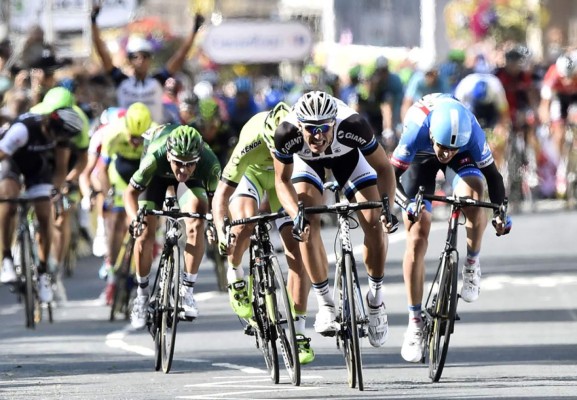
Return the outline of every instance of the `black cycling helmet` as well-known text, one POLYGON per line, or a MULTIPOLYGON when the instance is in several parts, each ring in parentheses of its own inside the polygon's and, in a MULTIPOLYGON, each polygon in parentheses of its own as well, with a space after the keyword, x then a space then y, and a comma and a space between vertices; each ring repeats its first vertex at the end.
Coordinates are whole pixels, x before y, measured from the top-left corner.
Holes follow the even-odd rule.
POLYGON ((78 113, 72 108, 61 108, 49 114, 49 123, 50 129, 54 132, 57 137, 72 138, 81 132, 84 126, 84 122, 78 113))
POLYGON ((505 52, 505 60, 508 62, 522 61, 528 58, 530 54, 530 52, 528 48, 522 45, 516 45, 505 52))

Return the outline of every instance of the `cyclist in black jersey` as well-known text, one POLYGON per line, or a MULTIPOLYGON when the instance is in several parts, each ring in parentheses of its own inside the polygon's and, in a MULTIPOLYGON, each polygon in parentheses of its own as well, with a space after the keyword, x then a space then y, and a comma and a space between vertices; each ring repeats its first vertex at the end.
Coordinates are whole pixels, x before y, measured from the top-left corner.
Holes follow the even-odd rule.
MULTIPOLYGON (((17 198, 24 187, 29 197, 50 196, 54 188, 62 188, 66 175, 70 153, 69 144, 71 138, 79 133, 82 128, 82 119, 71 107, 73 103, 73 96, 54 89, 47 93, 42 102, 36 106, 34 114, 28 113, 19 116, 2 136, 0 140, 0 198, 17 198)), ((39 281, 39 297, 42 302, 51 302, 53 296, 47 265, 52 240, 51 219, 51 205, 49 200, 36 201, 34 206, 39 225, 38 265, 39 281)), ((11 247, 14 227, 15 205, 5 203, 0 205, 0 241, 3 253, 1 281, 5 283, 14 282, 16 278, 11 252, 11 247)))

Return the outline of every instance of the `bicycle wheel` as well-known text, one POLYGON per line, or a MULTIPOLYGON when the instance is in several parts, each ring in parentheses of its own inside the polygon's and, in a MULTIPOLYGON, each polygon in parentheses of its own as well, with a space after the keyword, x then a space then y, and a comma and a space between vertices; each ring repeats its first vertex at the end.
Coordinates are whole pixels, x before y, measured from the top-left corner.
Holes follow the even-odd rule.
POLYGON ((300 364, 293 317, 292 309, 287 290, 287 288, 281 268, 276 257, 271 256, 269 260, 270 274, 271 279, 270 284, 270 288, 272 296, 268 297, 269 303, 267 309, 269 313, 269 317, 274 324, 280 345, 284 363, 290 378, 293 385, 299 386, 301 381, 300 364))
POLYGON ((345 322, 348 318, 348 306, 346 300, 346 287, 344 286, 345 278, 345 269, 343 263, 344 261, 341 254, 337 259, 334 287, 334 302, 336 309, 336 317, 340 327, 336 337, 337 348, 341 350, 346 364, 349 387, 356 387, 356 368, 353 357, 352 342, 351 338, 346 327, 347 326, 345 322))
POLYGON ((17 248, 21 272, 21 286, 22 294, 24 298, 25 316, 26 327, 33 329, 39 320, 40 305, 37 298, 33 270, 32 243, 30 237, 26 232, 19 233, 17 248))
MULTIPOLYGON (((354 262, 350 253, 346 253, 343 257, 344 261, 346 281, 346 309, 348 310, 345 321, 346 329, 350 338, 350 348, 351 352, 350 359, 346 362, 351 362, 354 366, 353 371, 356 371, 357 385, 360 391, 364 390, 362 371, 362 357, 360 349, 360 343, 358 321, 357 312, 358 314, 357 306, 355 298, 358 297, 359 288, 356 284, 356 280, 354 275, 354 262)), ((354 389, 355 385, 354 380, 349 380, 349 386, 354 389)))
POLYGON ((163 266, 164 270, 163 273, 165 274, 162 287, 162 299, 161 310, 162 314, 161 323, 161 340, 162 368, 164 373, 169 373, 173 358, 178 320, 179 286, 180 274, 180 251, 178 246, 174 246, 173 250, 166 258, 163 266))
POLYGON ((207 247, 207 251, 209 252, 210 256, 213 260, 215 265, 215 271, 217 279, 217 283, 219 291, 227 293, 228 289, 227 274, 226 258, 219 253, 217 244, 212 244, 207 247))
POLYGON ((123 313, 126 319, 128 316, 129 303, 131 298, 132 280, 131 275, 131 266, 134 243, 134 240, 131 236, 125 243, 118 257, 119 263, 118 261, 114 268, 115 274, 115 286, 113 299, 110 312, 109 320, 114 321, 117 314, 123 313))
POLYGON ((448 255, 445 253, 441 261, 440 270, 434 282, 431 290, 437 291, 431 295, 431 304, 426 306, 431 315, 431 323, 428 341, 429 375, 433 382, 438 382, 442 374, 449 346, 450 336, 453 331, 457 305, 457 277, 458 265, 457 258, 454 252, 448 255))
POLYGON ((260 275, 261 271, 257 272, 255 267, 251 267, 253 282, 253 318, 256 325, 256 330, 255 335, 257 348, 259 348, 264 358, 267 369, 273 383, 279 384, 279 375, 278 354, 276 344, 276 333, 274 329, 271 325, 271 322, 267 316, 266 303, 266 289, 260 275))

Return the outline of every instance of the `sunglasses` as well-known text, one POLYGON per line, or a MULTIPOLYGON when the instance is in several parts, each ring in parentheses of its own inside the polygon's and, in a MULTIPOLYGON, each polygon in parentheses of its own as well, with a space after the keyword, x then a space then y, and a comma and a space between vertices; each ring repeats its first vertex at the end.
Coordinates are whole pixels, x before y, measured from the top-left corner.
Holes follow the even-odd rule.
POLYGON ((128 55, 128 59, 130 60, 134 60, 140 58, 145 59, 149 59, 151 58, 151 54, 147 53, 142 53, 142 52, 140 53, 129 53, 128 55))
POLYGON ((175 165, 179 168, 189 168, 197 164, 199 160, 198 158, 188 161, 182 161, 175 158, 171 156, 170 159, 171 162, 175 163, 175 165))
POLYGON ((434 144, 440 149, 438 150, 449 152, 455 152, 459 150, 459 148, 447 147, 440 144, 436 142, 434 144))
POLYGON ((335 121, 318 125, 314 124, 302 124, 303 128, 308 132, 314 136, 318 135, 319 134, 325 134, 335 125, 335 121))

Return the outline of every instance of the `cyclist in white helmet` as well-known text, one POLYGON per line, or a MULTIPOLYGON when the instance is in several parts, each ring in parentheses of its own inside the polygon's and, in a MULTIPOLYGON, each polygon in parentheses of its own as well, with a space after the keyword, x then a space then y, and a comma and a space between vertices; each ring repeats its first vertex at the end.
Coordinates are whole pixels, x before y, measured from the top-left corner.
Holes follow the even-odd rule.
MULTIPOLYGON (((421 304, 423 296, 425 269, 424 260, 427 249, 428 237, 431 227, 431 203, 425 200, 422 212, 417 213, 414 197, 420 186, 425 186, 425 193, 434 194, 436 173, 442 169, 446 180, 452 184, 455 194, 483 200, 483 184, 486 179, 491 201, 498 204, 503 203, 505 196, 503 180, 495 165, 491 151, 486 141, 484 132, 477 122, 474 115, 452 96, 437 93, 425 96, 408 109, 403 123, 404 129, 397 147, 391 158, 397 180, 397 203, 402 207, 407 236, 407 243, 403 264, 403 272, 408 300, 409 322, 401 352, 402 357, 408 362, 421 362, 423 351, 423 322, 421 316, 421 304)), ((487 224, 486 213, 480 208, 472 207, 462 210, 466 216, 467 242, 467 255, 463 270, 462 299, 469 303, 478 299, 480 288, 480 267, 479 258, 482 236, 487 224)), ((496 214, 493 219, 497 235, 508 234, 512 224, 510 217, 504 222, 496 214)))
MULTIPOLYGON (((324 92, 314 91, 303 94, 292 110, 276 129, 274 137, 274 153, 275 183, 278 197, 283 207, 293 219, 297 218, 297 201, 303 200, 305 207, 323 204, 323 184, 326 178, 324 170, 329 169, 341 187, 344 195, 350 200, 361 201, 379 201, 386 193, 392 203, 395 190, 395 182, 393 170, 383 148, 379 145, 367 121, 351 108, 341 101, 324 92)), ((393 232, 396 224, 379 223, 381 210, 372 209, 359 212, 358 217, 365 236, 363 256, 369 278, 369 291, 366 297, 369 313, 369 340, 372 346, 381 347, 388 338, 388 324, 382 287, 388 239, 384 232, 393 232)), ((328 261, 321 237, 320 215, 309 215, 305 220, 304 231, 299 230, 300 221, 294 221, 293 236, 302 242, 300 248, 305 268, 309 274, 319 306, 314 329, 323 335, 332 335, 336 331, 334 303, 328 280, 328 261)))

